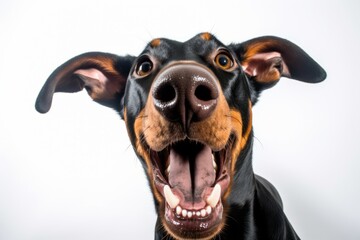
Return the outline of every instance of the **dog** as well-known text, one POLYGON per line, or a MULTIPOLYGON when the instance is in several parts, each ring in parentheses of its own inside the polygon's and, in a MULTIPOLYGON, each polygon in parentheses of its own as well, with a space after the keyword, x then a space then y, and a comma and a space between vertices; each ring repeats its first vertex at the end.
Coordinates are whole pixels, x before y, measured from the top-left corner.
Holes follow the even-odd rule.
POLYGON ((155 239, 212 239, 285 240, 300 239, 284 214, 281 199, 277 191, 268 181, 254 173, 252 166, 253 132, 252 121, 252 108, 257 102, 261 92, 276 85, 281 76, 309 83, 317 83, 326 79, 326 73, 321 66, 299 47, 290 41, 275 36, 266 36, 253 39, 237 44, 224 45, 211 33, 204 32, 184 42, 162 38, 152 39, 138 57, 132 56, 118 56, 113 54, 100 52, 90 52, 74 57, 57 68, 50 76, 41 90, 36 101, 36 110, 43 114, 50 110, 54 92, 78 92, 85 88, 92 99, 96 102, 116 110, 124 121, 134 150, 144 169, 152 192, 158 217, 155 227, 155 239))

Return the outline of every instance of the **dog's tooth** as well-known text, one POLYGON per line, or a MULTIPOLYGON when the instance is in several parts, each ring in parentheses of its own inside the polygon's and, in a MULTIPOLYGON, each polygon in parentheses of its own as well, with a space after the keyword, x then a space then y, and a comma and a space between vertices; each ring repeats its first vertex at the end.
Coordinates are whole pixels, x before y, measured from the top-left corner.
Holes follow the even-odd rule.
POLYGON ((183 209, 182 212, 182 216, 185 217, 187 216, 187 210, 183 209))
POLYGON ((166 202, 167 202, 172 209, 174 209, 177 205, 178 207, 179 202, 180 202, 179 198, 175 195, 173 193, 169 185, 165 185, 163 191, 164 189, 164 194, 166 202))
POLYGON ((216 184, 214 188, 213 189, 213 190, 207 199, 206 201, 213 209, 216 206, 220 199, 221 193, 221 186, 218 184, 216 184))
POLYGON ((179 204, 175 209, 175 212, 177 216, 181 216, 181 217, 190 219, 192 218, 201 217, 205 217, 211 215, 213 208, 209 205, 208 205, 204 208, 200 210, 196 211, 195 211, 184 209, 183 210, 179 204))
POLYGON ((217 170, 217 166, 214 155, 212 153, 212 161, 213 167, 215 171, 217 170))
POLYGON ((212 210, 211 206, 208 205, 205 210, 206 210, 206 212, 209 216, 211 214, 212 210))
POLYGON ((168 176, 169 175, 171 167, 170 169, 170 166, 172 165, 169 165, 166 170, 165 172, 168 176))
POLYGON ((217 167, 217 163, 216 165, 214 154, 211 154, 211 155, 213 162, 213 166, 215 170, 217 167))
POLYGON ((182 213, 182 208, 178 205, 176 208, 176 214, 179 215, 182 213))

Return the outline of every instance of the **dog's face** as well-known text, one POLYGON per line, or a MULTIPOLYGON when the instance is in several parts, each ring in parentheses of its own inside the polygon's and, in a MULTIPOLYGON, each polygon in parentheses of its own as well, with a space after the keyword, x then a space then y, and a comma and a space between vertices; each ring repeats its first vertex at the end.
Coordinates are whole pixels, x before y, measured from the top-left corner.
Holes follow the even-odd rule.
POLYGON ((237 157, 249 138, 251 131, 251 104, 249 83, 234 52, 208 34, 201 34, 183 43, 162 39, 154 39, 136 60, 129 76, 124 101, 124 117, 135 150, 145 166, 158 207, 158 211, 164 226, 172 235, 184 238, 199 238, 212 236, 222 228, 225 218, 223 200, 228 194, 237 157), (235 92, 237 97, 232 97, 235 92))
POLYGON ((282 75, 308 82, 319 82, 325 78, 325 72, 308 55, 295 45, 283 39, 272 37, 259 38, 240 44, 224 45, 209 33, 202 33, 183 43, 165 39, 155 39, 149 43, 139 57, 119 57, 111 54, 97 53, 90 53, 79 56, 60 66, 50 77, 39 96, 36 107, 41 113, 49 110, 53 93, 57 91, 78 91, 85 87, 94 100, 117 109, 125 121, 130 139, 136 153, 144 167, 154 196, 156 208, 163 227, 173 238, 190 239, 208 239, 213 237, 223 229, 227 219, 227 213, 235 199, 241 206, 252 193, 251 181, 253 174, 248 156, 251 152, 252 132, 252 114, 251 109, 261 91, 276 84, 282 75))

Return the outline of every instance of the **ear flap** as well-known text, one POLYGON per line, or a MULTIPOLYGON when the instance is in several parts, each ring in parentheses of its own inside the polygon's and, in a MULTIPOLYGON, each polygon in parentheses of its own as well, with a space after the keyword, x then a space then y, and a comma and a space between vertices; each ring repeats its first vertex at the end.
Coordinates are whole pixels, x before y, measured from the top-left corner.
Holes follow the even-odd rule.
POLYGON ((317 83, 323 81, 326 77, 326 73, 321 66, 317 63, 305 52, 301 48, 289 41, 281 38, 270 36, 266 36, 264 37, 256 38, 243 43, 230 45, 238 57, 245 72, 254 83, 255 89, 259 92, 275 85, 282 76, 309 83, 317 83))
POLYGON ((131 56, 122 57, 108 53, 94 52, 90 52, 78 56, 71 59, 60 66, 50 75, 40 92, 36 101, 36 110, 41 113, 45 113, 48 112, 51 106, 53 95, 56 92, 77 92, 85 88, 92 99, 99 103, 112 108, 120 112, 120 104, 125 88, 128 75, 132 65, 132 63, 135 58, 131 56))

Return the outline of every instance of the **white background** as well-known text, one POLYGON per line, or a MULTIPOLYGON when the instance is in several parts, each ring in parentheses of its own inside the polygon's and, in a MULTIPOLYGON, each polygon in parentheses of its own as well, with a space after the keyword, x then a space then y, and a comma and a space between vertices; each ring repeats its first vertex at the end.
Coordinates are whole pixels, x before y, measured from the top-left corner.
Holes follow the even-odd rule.
POLYGON ((153 239, 155 216, 152 199, 143 171, 130 146, 124 125, 115 112, 92 102, 85 92, 74 94, 56 94, 50 113, 42 115, 33 109, 36 96, 49 74, 58 66, 73 56, 89 51, 102 51, 120 54, 138 55, 147 42, 156 37, 164 37, 185 41, 199 32, 210 31, 225 43, 239 42, 263 35, 274 35, 286 38, 301 46, 327 70, 328 77, 325 82, 315 85, 284 79, 274 88, 265 92, 254 109, 255 148, 254 161, 255 172, 271 181, 281 193, 287 215, 300 237, 311 240, 360 239, 360 148, 358 139, 360 134, 359 94, 360 2, 356 0, 310 0, 184 1, 94 1, 0 0, 0 240, 74 240, 153 239))

